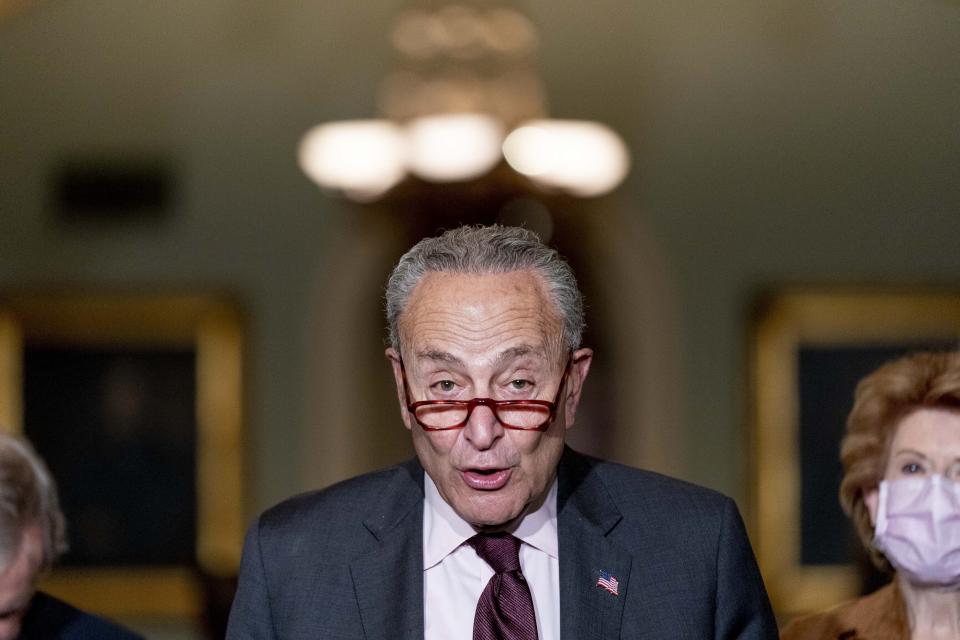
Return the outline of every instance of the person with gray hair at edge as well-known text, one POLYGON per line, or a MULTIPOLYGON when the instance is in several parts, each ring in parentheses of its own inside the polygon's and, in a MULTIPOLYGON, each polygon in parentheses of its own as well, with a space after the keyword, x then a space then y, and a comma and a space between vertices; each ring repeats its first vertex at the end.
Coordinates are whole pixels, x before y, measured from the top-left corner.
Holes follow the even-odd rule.
POLYGON ((138 640, 140 636, 106 620, 81 611, 53 597, 36 590, 37 579, 43 573, 50 570, 56 560, 67 548, 64 518, 61 512, 55 483, 46 466, 26 441, 0 432, 0 640, 138 640))
POLYGON ((580 344, 585 324, 582 298, 570 266, 530 230, 495 225, 461 227, 419 242, 402 257, 389 278, 385 299, 390 342, 385 354, 392 369, 402 423, 410 433, 417 456, 404 463, 287 500, 263 513, 248 531, 227 637, 231 640, 383 640, 400 638, 422 640, 776 639, 777 627, 736 503, 719 493, 660 475, 588 457, 565 446, 565 433, 572 426, 594 352, 580 344))

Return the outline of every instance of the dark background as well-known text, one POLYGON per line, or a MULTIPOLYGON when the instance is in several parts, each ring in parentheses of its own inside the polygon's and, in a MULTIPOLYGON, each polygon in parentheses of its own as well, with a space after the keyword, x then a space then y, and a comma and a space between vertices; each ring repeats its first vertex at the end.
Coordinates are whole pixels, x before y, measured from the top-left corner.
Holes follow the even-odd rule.
POLYGON ((27 345, 24 361, 24 431, 47 463, 58 485, 71 548, 62 560, 65 565, 82 566, 151 565, 195 565, 196 479, 195 354, 192 350, 163 349, 87 348, 27 345))

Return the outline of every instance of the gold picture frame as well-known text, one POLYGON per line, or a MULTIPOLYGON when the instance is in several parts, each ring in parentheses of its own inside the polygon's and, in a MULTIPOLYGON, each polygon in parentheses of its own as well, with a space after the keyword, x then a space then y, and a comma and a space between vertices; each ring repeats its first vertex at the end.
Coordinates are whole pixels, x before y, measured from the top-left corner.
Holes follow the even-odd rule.
MULTIPOLYGON (((803 349, 838 350, 842 354, 902 348, 909 351, 929 345, 956 347, 960 331, 960 294, 889 291, 839 291, 793 290, 769 297, 759 305, 751 347, 752 445, 755 456, 752 481, 755 512, 754 544, 771 600, 777 613, 785 617, 824 609, 859 595, 861 583, 857 566, 852 563, 804 563, 801 556, 801 494, 806 479, 802 477, 800 455, 801 376, 800 355, 803 349)), ((835 414, 845 416, 852 405, 854 379, 843 393, 842 406, 835 407, 835 414)), ((822 455, 836 463, 836 469, 825 470, 839 475, 839 448, 828 448, 822 455)), ((843 428, 843 419, 839 418, 835 435, 838 444, 843 428)), ((844 520, 843 527, 851 529, 834 534, 852 536, 852 526, 844 520)), ((832 507, 837 503, 835 490, 830 498, 832 507)))
POLYGON ((39 294, 0 297, 0 424, 18 434, 24 431, 24 361, 27 345, 55 345, 79 349, 115 348, 188 349, 194 364, 195 434, 195 566, 109 566, 56 568, 43 582, 41 588, 82 608, 116 617, 145 616, 195 617, 202 606, 202 589, 197 569, 213 577, 235 576, 241 555, 243 528, 242 450, 244 342, 241 317, 235 306, 220 297, 196 295, 73 295, 39 294))

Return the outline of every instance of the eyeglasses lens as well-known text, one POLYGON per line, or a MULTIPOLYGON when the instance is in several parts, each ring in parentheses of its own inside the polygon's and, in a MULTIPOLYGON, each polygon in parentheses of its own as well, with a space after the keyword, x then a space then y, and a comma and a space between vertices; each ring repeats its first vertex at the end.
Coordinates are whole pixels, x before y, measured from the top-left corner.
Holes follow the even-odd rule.
MULTIPOLYGON (((536 404, 516 404, 496 407, 497 419, 504 425, 516 428, 529 429, 539 428, 549 419, 550 411, 547 406, 536 404)), ((418 407, 416 411, 416 417, 420 423, 432 428, 452 428, 465 422, 469 411, 468 406, 459 404, 435 404, 418 407)))

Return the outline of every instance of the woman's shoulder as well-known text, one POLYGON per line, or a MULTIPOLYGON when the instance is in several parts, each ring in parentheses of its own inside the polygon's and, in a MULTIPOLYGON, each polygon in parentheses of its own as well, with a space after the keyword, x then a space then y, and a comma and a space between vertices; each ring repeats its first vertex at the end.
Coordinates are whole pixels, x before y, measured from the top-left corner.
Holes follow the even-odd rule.
POLYGON ((826 611, 799 618, 791 622, 781 633, 781 640, 900 640, 906 637, 906 618, 903 604, 895 584, 892 583, 866 596, 840 604, 826 611))
POLYGON ((852 606, 853 602, 847 602, 825 611, 807 615, 794 619, 780 632, 780 640, 820 640, 840 638, 844 632, 842 623, 840 621, 844 616, 845 609, 852 606))

